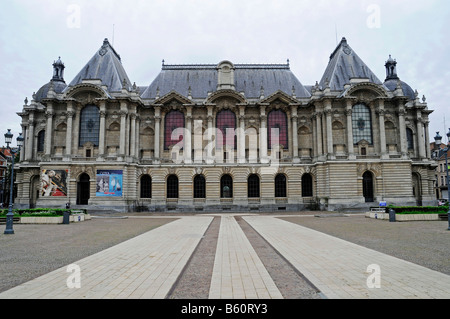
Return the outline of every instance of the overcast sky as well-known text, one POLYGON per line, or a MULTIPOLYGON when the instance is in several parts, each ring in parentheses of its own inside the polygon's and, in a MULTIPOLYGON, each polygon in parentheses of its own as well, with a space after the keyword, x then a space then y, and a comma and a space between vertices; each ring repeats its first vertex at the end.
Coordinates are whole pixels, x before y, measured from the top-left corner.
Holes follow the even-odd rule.
POLYGON ((25 97, 31 100, 32 94, 51 79, 53 62, 60 56, 65 65, 65 78, 67 85, 101 46, 104 38, 108 38, 120 55, 130 80, 140 86, 148 86, 161 70, 161 62, 164 58, 166 64, 217 63, 225 59, 235 63, 285 63, 289 58, 292 71, 304 85, 311 85, 320 80, 329 61, 329 57, 342 37, 346 37, 349 44, 381 81, 385 79, 385 63, 390 53, 397 61, 398 76, 427 99, 428 107, 435 112, 431 115, 430 132, 431 141, 438 130, 444 137, 450 126, 449 104, 450 100, 450 0, 310 0, 148 0, 144 1, 88 0, 38 0, 0 0, 0 108, 0 145, 4 144, 3 132, 11 128, 15 139, 21 130, 19 117, 16 113, 22 110, 25 97))

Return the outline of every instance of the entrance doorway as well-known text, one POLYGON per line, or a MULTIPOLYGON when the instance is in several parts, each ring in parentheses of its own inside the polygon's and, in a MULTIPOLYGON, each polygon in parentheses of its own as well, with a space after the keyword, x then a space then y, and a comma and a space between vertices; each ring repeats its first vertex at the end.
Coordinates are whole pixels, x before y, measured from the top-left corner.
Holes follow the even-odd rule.
POLYGON ((422 197, 421 180, 420 175, 416 173, 413 173, 412 175, 413 189, 413 194, 415 198, 417 207, 418 206, 422 206, 422 197))
POLYGON ((366 203, 370 202, 374 202, 374 193, 373 176, 371 172, 367 171, 366 171, 363 176, 363 194, 366 203))
POLYGON ((78 183, 77 184, 77 205, 88 205, 88 203, 90 196, 90 178, 88 174, 84 173, 80 176, 78 183))

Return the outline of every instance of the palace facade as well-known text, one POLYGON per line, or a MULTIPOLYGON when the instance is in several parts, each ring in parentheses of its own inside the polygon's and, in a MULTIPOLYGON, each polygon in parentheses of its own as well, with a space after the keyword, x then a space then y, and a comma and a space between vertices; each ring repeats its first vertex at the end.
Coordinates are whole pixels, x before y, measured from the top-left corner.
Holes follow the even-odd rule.
POLYGON ((391 57, 385 62, 386 78, 382 83, 343 38, 332 54, 321 81, 309 86, 303 85, 290 69, 289 61, 285 64, 234 64, 227 60, 217 64, 175 65, 162 64, 161 73, 147 86, 139 86, 130 80, 117 53, 107 39, 86 65, 68 85, 64 79, 65 66, 60 59, 53 63, 53 78, 35 93, 30 103, 26 101, 20 114, 25 141, 21 154, 17 179, 18 193, 15 207, 63 207, 68 201, 72 206, 125 211, 185 211, 189 212, 246 211, 293 211, 317 208, 332 210, 359 209, 375 206, 382 200, 390 204, 424 205, 434 203, 433 186, 435 165, 430 156, 428 125, 430 111, 424 98, 397 77, 396 62, 391 57))

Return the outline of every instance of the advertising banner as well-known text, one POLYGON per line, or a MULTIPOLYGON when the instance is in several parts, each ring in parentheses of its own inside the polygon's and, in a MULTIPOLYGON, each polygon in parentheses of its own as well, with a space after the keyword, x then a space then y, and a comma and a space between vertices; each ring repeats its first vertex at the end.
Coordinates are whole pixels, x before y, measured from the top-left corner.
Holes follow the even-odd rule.
POLYGON ((67 184, 68 170, 61 170, 43 169, 41 172, 41 196, 46 197, 67 196, 67 184))
POLYGON ((97 170, 96 181, 96 196, 115 197, 122 197, 123 175, 123 170, 97 170))

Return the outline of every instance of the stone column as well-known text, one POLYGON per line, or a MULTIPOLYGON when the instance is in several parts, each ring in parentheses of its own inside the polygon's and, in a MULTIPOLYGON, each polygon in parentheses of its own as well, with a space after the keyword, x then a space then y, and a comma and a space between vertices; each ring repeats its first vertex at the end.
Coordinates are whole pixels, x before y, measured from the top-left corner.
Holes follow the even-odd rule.
POLYGON ((379 121, 380 141, 380 149, 381 157, 385 159, 387 155, 386 150, 386 142, 385 121, 385 117, 384 102, 383 100, 379 100, 379 107, 377 111, 378 113, 379 121))
POLYGON ((45 114, 45 115, 47 119, 47 123, 45 135, 45 155, 50 157, 51 153, 52 145, 51 140, 52 142, 53 129, 53 125, 52 127, 53 121, 53 115, 54 115, 53 111, 53 107, 51 103, 50 102, 47 106, 47 110, 45 114))
POLYGON ((405 118, 406 112, 403 105, 399 105, 399 120, 400 140, 400 148, 402 157, 405 158, 407 157, 407 152, 406 133, 406 129, 405 118))
POLYGON ((106 114, 106 102, 101 100, 100 105, 100 113, 99 111, 100 117, 100 122, 99 141, 99 155, 100 157, 105 155, 105 140, 106 120, 105 122, 106 114))
POLYGON ((136 115, 135 113, 131 113, 130 115, 131 121, 131 129, 130 127, 131 132, 130 141, 131 139, 130 146, 130 155, 131 157, 135 157, 136 155, 136 115))
POLYGON ((25 159, 25 155, 27 146, 27 140, 26 140, 28 132, 27 131, 27 126, 22 124, 21 125, 24 140, 23 145, 19 154, 20 154, 20 160, 21 162, 25 159))
POLYGON ((121 102, 120 111, 121 118, 120 131, 120 140, 119 155, 121 156, 125 156, 126 154, 126 149, 125 151, 126 143, 126 121, 128 113, 128 108, 126 102, 121 102))
POLYGON ((354 149, 353 133, 352 112, 352 102, 351 100, 347 100, 346 110, 345 112, 346 116, 347 130, 347 148, 349 159, 355 158, 354 149))
POLYGON ((33 158, 34 136, 35 132, 34 112, 30 112, 28 123, 28 128, 26 133, 27 139, 27 145, 25 149, 25 160, 30 160, 33 158))
MULTIPOLYGON (((207 133, 206 131, 207 138, 207 142, 205 158, 206 163, 210 164, 214 162, 214 157, 213 159, 212 153, 213 149, 216 148, 215 156, 217 157, 218 150, 217 149, 217 139, 215 142, 216 144, 215 148, 212 139, 214 134, 213 129, 213 113, 214 105, 208 105, 207 108, 207 133)), ((223 133, 226 134, 226 132, 223 133)))
POLYGON ((267 106, 261 106, 260 109, 260 130, 259 134, 260 162, 263 163, 267 163, 268 159, 267 158, 268 148, 267 144, 268 140, 267 133, 268 135, 267 128, 267 116, 265 113, 265 107, 267 106))
POLYGON ((430 141, 429 136, 429 123, 431 123, 427 120, 428 121, 424 121, 424 125, 425 141, 425 145, 426 155, 427 159, 431 159, 431 150, 429 146, 430 141))
POLYGON ((184 159, 185 163, 192 163, 192 109, 191 105, 186 107, 187 112, 186 117, 186 123, 184 133, 184 159))
POLYGON ((331 102, 330 100, 326 100, 325 105, 326 122, 327 140, 327 150, 328 156, 334 155, 332 154, 334 153, 333 146, 332 125, 332 115, 331 102))
POLYGON ((293 155, 294 162, 299 162, 298 145, 298 122, 297 105, 293 106, 292 106, 291 110, 292 130, 293 151, 292 155, 293 155))
POLYGON ((237 140, 238 138, 238 163, 244 163, 246 162, 245 149, 245 116, 240 114, 239 119, 239 126, 237 140))
POLYGON ((155 130, 154 135, 155 133, 154 142, 154 158, 156 159, 160 159, 160 126, 161 118, 160 109, 159 107, 155 107, 154 109, 155 115, 154 114, 155 124, 155 130))
POLYGON ((317 132, 317 155, 319 156, 323 155, 322 140, 322 121, 321 123, 322 116, 322 112, 317 112, 316 114, 316 118, 317 126, 316 124, 317 132))
POLYGON ((68 108, 66 116, 67 116, 67 122, 66 141, 66 156, 70 157, 72 153, 72 149, 73 131, 73 119, 74 113, 72 105, 72 101, 68 103, 68 108))
MULTIPOLYGON (((418 149, 419 147, 419 158, 422 159, 426 158, 425 142, 424 131, 424 121, 421 115, 420 111, 418 111, 417 125, 418 149)), ((406 133, 406 129, 405 127, 405 131, 406 133)))

